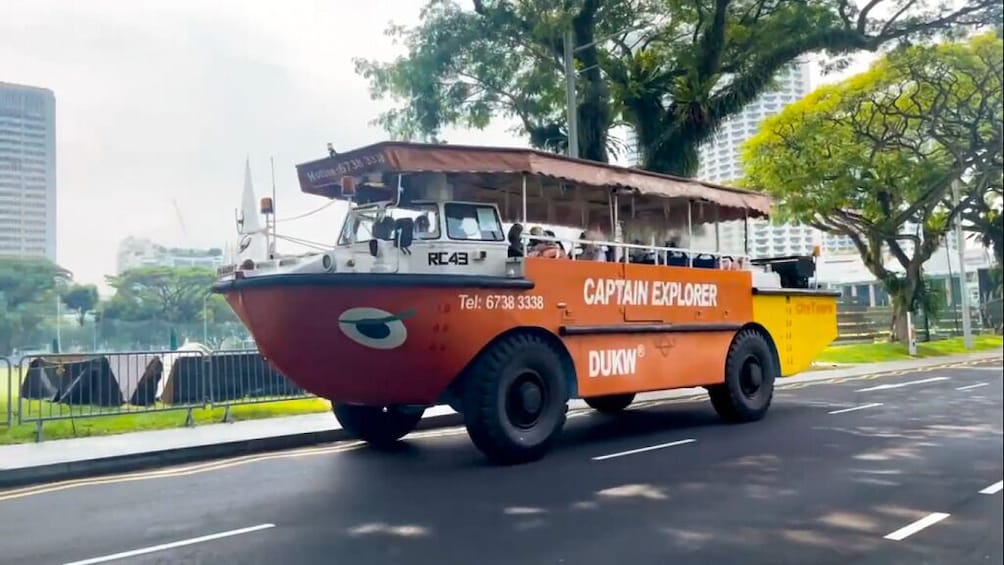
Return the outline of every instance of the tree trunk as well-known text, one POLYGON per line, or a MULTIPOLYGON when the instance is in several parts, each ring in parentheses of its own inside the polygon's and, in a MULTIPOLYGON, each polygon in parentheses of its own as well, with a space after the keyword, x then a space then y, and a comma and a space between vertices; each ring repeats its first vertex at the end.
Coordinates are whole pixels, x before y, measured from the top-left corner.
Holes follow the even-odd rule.
POLYGON ((893 313, 891 322, 890 335, 891 341, 907 344, 909 335, 908 333, 907 314, 909 312, 919 285, 919 276, 909 277, 902 281, 902 286, 892 295, 893 313))
POLYGON ((679 141, 670 141, 654 148, 650 152, 646 152, 644 168, 651 171, 688 178, 696 175, 699 165, 699 154, 697 144, 684 140, 680 136, 673 136, 674 140, 680 137, 679 141))
POLYGON ((611 112, 609 88, 601 73, 598 48, 595 39, 595 16, 600 4, 596 3, 590 5, 574 18, 572 22, 575 44, 583 46, 575 58, 582 64, 581 101, 577 106, 579 157, 600 162, 608 162, 607 145, 608 132, 611 122, 611 112))

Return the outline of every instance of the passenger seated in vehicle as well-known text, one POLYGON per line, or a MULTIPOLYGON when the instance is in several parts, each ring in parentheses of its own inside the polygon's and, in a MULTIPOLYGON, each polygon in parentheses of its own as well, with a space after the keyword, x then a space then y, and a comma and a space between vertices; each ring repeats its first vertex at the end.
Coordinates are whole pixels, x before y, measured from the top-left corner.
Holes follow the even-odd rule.
MULTIPOLYGON (((666 264, 672 266, 687 266, 689 262, 687 254, 681 251, 671 250, 672 251, 667 251, 666 264)), ((676 240, 670 240, 665 243, 665 247, 673 249, 679 249, 681 244, 676 240)))
POLYGON ((590 261, 601 261, 605 262, 607 258, 600 245, 586 242, 591 241, 601 241, 605 238, 603 234, 597 230, 588 230, 581 233, 580 238, 583 242, 581 245, 581 250, 578 256, 579 260, 590 261))
MULTIPOLYGON (((532 257, 557 258, 568 258, 564 251, 558 243, 554 241, 536 240, 531 240, 531 247, 528 249, 527 256, 532 257)), ((536 226, 531 229, 530 235, 554 237, 553 232, 548 233, 538 226, 536 226)))
POLYGON ((507 239, 509 243, 507 257, 523 257, 523 248, 521 240, 523 229, 522 223, 514 223, 509 230, 507 239))
POLYGON ((721 270, 731 270, 736 271, 744 269, 744 264, 741 257, 721 256, 721 270))
MULTIPOLYGON (((650 251, 640 247, 633 247, 628 250, 629 256, 629 262, 634 263, 641 263, 654 262, 654 257, 650 260, 648 256, 650 251)), ((630 244, 640 246, 644 244, 639 239, 635 239, 630 244)))

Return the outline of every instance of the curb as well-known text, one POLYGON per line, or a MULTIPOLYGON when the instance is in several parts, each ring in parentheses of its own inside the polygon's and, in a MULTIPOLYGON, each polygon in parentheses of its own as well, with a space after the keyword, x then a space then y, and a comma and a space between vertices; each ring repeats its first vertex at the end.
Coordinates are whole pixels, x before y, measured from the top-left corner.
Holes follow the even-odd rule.
MULTIPOLYGON (((174 465, 199 462, 245 455, 266 453, 353 439, 342 429, 291 434, 271 437, 132 454, 88 460, 59 463, 0 471, 0 488, 24 487, 37 484, 86 478, 94 478, 106 475, 140 471, 174 465)), ((415 430, 449 427, 463 424, 460 414, 451 413, 423 418, 415 430)))

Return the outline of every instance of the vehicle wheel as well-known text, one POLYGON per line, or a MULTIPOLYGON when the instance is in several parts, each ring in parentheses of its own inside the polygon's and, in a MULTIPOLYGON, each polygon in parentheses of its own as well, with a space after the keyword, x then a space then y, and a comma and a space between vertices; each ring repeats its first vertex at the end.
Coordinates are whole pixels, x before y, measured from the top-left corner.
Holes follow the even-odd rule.
POLYGON ((333 412, 345 431, 354 437, 367 442, 376 446, 387 446, 397 441, 415 429, 422 417, 424 410, 406 411, 396 407, 363 406, 332 403, 333 412))
POLYGON ((465 426, 472 441, 492 462, 503 464, 516 464, 538 459, 546 453, 564 425, 567 407, 567 387, 558 353, 542 339, 528 334, 516 334, 503 339, 481 354, 465 377, 463 393, 465 426))
POLYGON ((628 393, 586 398, 583 399, 587 405, 599 412, 607 414, 617 413, 622 411, 628 407, 633 401, 635 397, 635 393, 628 393))
POLYGON ((753 330, 745 330, 738 333, 731 344, 725 363, 725 383, 708 387, 711 402, 718 415, 727 421, 742 422, 755 421, 764 417, 772 401, 775 380, 780 374, 772 349, 767 340, 761 333, 753 330))

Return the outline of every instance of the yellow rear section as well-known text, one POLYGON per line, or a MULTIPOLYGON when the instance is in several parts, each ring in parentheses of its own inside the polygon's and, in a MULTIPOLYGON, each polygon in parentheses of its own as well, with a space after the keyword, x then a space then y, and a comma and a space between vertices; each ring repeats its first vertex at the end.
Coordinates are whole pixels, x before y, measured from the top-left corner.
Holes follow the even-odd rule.
POLYGON ((809 368, 818 354, 837 338, 837 296, 830 293, 780 289, 756 292, 753 297, 753 320, 767 329, 776 344, 780 359, 782 376, 790 376, 804 371, 809 368))

